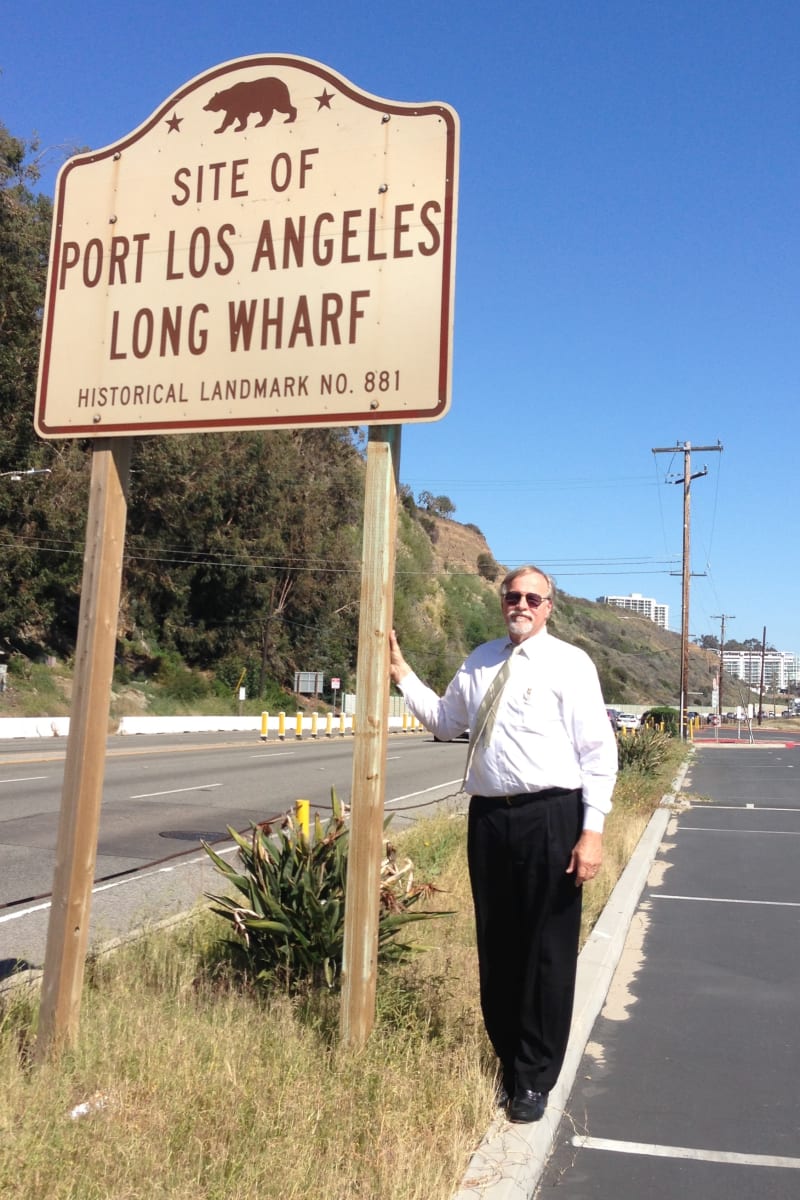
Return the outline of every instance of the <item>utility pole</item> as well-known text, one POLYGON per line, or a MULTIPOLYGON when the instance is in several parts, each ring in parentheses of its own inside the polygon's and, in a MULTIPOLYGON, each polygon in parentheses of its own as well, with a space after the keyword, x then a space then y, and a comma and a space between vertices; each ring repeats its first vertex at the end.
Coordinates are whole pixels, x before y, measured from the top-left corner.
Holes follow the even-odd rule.
POLYGON ((766 630, 766 625, 763 628, 761 654, 759 694, 759 707, 757 721, 759 728, 762 724, 763 716, 763 702, 765 679, 766 630))
MULTIPOLYGON (((685 716, 687 709, 689 650, 689 588, 691 571, 690 566, 690 484, 692 479, 702 477, 708 473, 707 466, 693 476, 691 472, 691 453, 693 448, 690 442, 686 442, 681 445, 661 448, 653 448, 652 453, 684 453, 684 470, 682 479, 672 481, 683 484, 683 544, 682 567, 682 607, 680 685, 680 728, 682 737, 686 737, 685 716)), ((698 452, 721 452, 723 448, 719 441, 715 446, 697 446, 693 449, 698 452)))
POLYGON ((723 682, 722 684, 724 665, 725 625, 726 620, 735 619, 735 615, 727 614, 712 615, 712 619, 719 619, 721 622, 721 629, 719 653, 719 670, 718 693, 718 715, 721 720, 723 707, 722 701, 723 695, 723 682))

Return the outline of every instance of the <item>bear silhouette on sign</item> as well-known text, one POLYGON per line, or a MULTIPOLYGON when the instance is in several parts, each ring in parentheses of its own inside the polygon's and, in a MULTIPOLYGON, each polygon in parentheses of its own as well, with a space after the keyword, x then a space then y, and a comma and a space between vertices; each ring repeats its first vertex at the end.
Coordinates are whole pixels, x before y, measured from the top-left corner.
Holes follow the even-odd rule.
POLYGON ((246 128, 249 116, 253 113, 259 113, 261 118, 255 127, 266 126, 275 111, 287 114, 285 123, 291 123, 296 119, 297 111, 291 102, 288 88, 284 82, 274 77, 266 77, 258 80, 240 82, 227 89, 216 93, 204 107, 204 111, 224 111, 226 115, 222 123, 215 133, 221 133, 238 120, 235 131, 242 131, 246 128))

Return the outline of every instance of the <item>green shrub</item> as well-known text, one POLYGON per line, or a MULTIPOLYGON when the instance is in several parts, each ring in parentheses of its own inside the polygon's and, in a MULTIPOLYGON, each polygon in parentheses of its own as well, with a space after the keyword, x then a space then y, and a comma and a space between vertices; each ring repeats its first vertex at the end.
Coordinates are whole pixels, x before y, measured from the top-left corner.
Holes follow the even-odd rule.
MULTIPOLYGON (((239 892, 238 898, 208 894, 215 906, 212 911, 231 924, 235 937, 226 943, 234 958, 261 986, 278 986, 290 992, 308 982, 313 987, 334 987, 340 979, 344 936, 344 916, 349 830, 336 795, 332 790, 332 816, 324 827, 316 815, 313 837, 307 837, 290 816, 285 817, 281 828, 274 834, 268 822, 254 826, 249 837, 243 837, 229 827, 229 832, 238 845, 239 866, 228 863, 204 843, 204 847, 221 875, 239 892)), ((413 948, 394 939, 404 925, 448 913, 414 910, 417 903, 437 890, 430 885, 414 883, 411 863, 398 864, 393 848, 387 844, 381 875, 378 956, 379 963, 405 960, 413 948)))
POLYGON ((648 710, 642 715, 641 722, 642 727, 660 730, 672 736, 677 736, 679 731, 679 711, 673 707, 667 706, 660 706, 648 710))
POLYGON ((187 704, 208 696, 210 687, 207 679, 198 672, 186 667, 177 654, 171 652, 160 655, 156 676, 157 683, 169 697, 180 703, 187 704))
POLYGON ((645 726, 632 734, 618 734, 617 738, 620 769, 634 770, 647 775, 653 774, 668 757, 672 740, 668 733, 645 726))

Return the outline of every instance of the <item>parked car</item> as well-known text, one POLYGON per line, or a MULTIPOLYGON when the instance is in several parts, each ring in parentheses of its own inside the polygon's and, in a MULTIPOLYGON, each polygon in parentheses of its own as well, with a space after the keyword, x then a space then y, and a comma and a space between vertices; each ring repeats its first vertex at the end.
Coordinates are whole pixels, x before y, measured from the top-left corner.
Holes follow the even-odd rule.
POLYGON ((638 729, 640 724, 639 718, 633 714, 625 713, 617 713, 617 728, 633 730, 638 729))
POLYGON ((607 715, 611 723, 612 727, 615 731, 619 728, 618 723, 619 712, 616 708, 610 707, 606 708, 607 715))

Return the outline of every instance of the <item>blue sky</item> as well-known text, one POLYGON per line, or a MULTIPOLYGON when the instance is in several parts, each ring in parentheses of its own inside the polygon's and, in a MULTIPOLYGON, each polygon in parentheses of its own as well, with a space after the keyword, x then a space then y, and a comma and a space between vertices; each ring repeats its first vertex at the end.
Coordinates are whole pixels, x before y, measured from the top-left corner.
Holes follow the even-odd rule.
POLYGON ((460 113, 461 146, 452 405, 445 419, 404 429, 400 477, 414 490, 449 496, 459 520, 479 525, 498 560, 506 564, 536 561, 573 595, 639 592, 670 604, 670 627, 680 628, 682 499, 683 454, 653 456, 652 447, 723 445, 723 453, 692 453, 692 471, 709 470, 691 485, 691 634, 720 633, 719 614, 727 613, 726 637, 766 637, 779 649, 800 652, 800 561, 796 542, 798 432, 800 229, 800 7, 795 0, 532 0, 487 4, 411 0, 400 6, 306 0, 302 5, 140 3, 121 7, 30 0, 7 7, 0 46, 0 118, 17 137, 39 136, 48 154, 41 189, 52 192, 64 149, 107 146, 135 128, 184 83, 220 62, 262 53, 294 53, 328 65, 368 92, 399 101, 446 101, 460 113))

